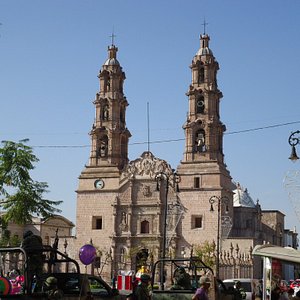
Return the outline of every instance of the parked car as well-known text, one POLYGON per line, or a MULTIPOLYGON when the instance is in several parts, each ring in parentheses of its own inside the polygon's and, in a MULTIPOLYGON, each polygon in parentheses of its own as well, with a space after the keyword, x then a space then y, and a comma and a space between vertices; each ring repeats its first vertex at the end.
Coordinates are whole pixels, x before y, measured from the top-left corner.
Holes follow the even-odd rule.
POLYGON ((227 289, 233 288, 236 282, 239 281, 241 282, 241 288, 243 288, 246 293, 246 300, 254 300, 255 298, 254 290, 253 285, 253 279, 247 278, 236 278, 234 279, 227 279, 223 280, 223 282, 227 289))

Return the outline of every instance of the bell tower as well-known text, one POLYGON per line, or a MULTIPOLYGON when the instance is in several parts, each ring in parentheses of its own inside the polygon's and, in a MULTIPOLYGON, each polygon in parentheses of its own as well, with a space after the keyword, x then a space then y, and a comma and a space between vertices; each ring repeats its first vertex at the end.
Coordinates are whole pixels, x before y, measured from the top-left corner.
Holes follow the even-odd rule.
POLYGON ((223 220, 233 220, 233 195, 232 191, 233 187, 230 174, 224 162, 223 147, 223 135, 226 129, 224 124, 220 121, 220 101, 223 95, 218 88, 217 81, 217 73, 219 69, 219 65, 214 56, 212 51, 209 46, 210 37, 206 34, 200 35, 200 47, 194 57, 190 66, 192 75, 191 83, 186 94, 188 97, 188 112, 186 121, 183 126, 185 137, 184 155, 177 169, 177 173, 181 179, 179 184, 180 192, 180 199, 182 204, 185 209, 185 214, 182 220, 182 237, 178 242, 177 247, 180 249, 192 249, 193 245, 199 245, 207 241, 216 243, 218 251, 221 249, 220 236, 222 236, 223 224, 223 220), (211 207, 214 202, 218 199, 218 203, 213 214, 211 207))
POLYGON ((126 77, 117 58, 117 53, 118 49, 113 43, 108 48, 108 57, 100 70, 98 76, 100 84, 100 89, 97 93, 93 103, 95 107, 95 118, 90 132, 91 140, 91 150, 88 164, 86 165, 79 178, 79 188, 78 192, 93 189, 98 189, 102 190, 119 188, 119 178, 122 171, 128 162, 128 142, 131 135, 126 126, 126 110, 128 103, 123 91, 124 81, 126 77))
POLYGON ((187 120, 183 127, 185 131, 185 149, 183 162, 195 162, 215 160, 219 163, 223 164, 223 152, 222 145, 223 133, 227 130, 220 120, 219 111, 219 105, 222 94, 219 90, 217 84, 217 72, 219 68, 219 64, 215 59, 209 45, 209 36, 205 34, 200 36, 200 48, 194 57, 190 67, 192 71, 192 81, 189 87, 187 94, 189 98, 189 110, 187 120))
POLYGON ((121 171, 128 161, 128 140, 131 135, 126 126, 125 119, 126 107, 129 105, 123 93, 123 84, 125 79, 125 75, 117 59, 117 54, 118 48, 112 45, 108 48, 108 58, 103 65, 98 76, 100 83, 100 91, 96 94, 96 98, 94 102, 95 108, 95 120, 92 129, 90 133, 92 141, 91 153, 90 155, 89 166, 115 166, 121 171))
POLYGON ((214 56, 212 51, 209 46, 210 37, 206 33, 200 36, 200 47, 193 59, 190 66, 192 75, 191 83, 186 94, 188 97, 188 112, 187 119, 183 126, 185 134, 185 146, 183 158, 177 172, 180 173, 182 180, 180 187, 184 189, 190 187, 200 189, 207 187, 211 188, 214 186, 219 190, 223 186, 229 189, 231 185, 231 179, 224 163, 223 146, 223 135, 226 129, 225 125, 220 121, 220 102, 222 94, 217 85, 217 72, 219 69, 219 65, 214 56))

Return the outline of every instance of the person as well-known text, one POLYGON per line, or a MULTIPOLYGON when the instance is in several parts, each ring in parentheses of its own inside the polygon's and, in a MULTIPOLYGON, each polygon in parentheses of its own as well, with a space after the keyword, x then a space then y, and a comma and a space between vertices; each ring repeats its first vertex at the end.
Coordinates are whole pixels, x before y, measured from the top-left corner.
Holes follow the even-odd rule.
POLYGON ((281 290, 279 286, 275 286, 275 287, 271 292, 271 299, 274 300, 279 300, 281 295, 281 290))
POLYGON ((43 259, 42 252, 43 246, 41 237, 37 235, 34 235, 32 231, 31 232, 30 230, 25 232, 23 236, 23 240, 21 244, 21 246, 24 250, 26 252, 27 258, 26 265, 26 269, 28 276, 28 285, 26 288, 30 291, 32 287, 33 276, 34 278, 34 276, 39 279, 42 274, 43 266, 43 259))
POLYGON ((174 278, 175 282, 173 289, 190 289, 192 288, 191 284, 191 280, 190 275, 186 272, 184 267, 179 267, 178 270, 176 270, 174 278))
POLYGON ((116 289, 117 281, 117 272, 115 271, 112 277, 112 289, 116 289))
POLYGON ((140 282, 134 290, 133 293, 133 299, 136 300, 150 300, 150 295, 148 287, 150 279, 150 276, 147 274, 142 274, 140 278, 140 282))
POLYGON ((11 294, 19 294, 21 293, 24 280, 23 281, 22 283, 21 279, 21 275, 19 270, 17 269, 13 269, 13 270, 9 272, 9 278, 11 285, 11 294))
POLYGON ((256 284, 255 287, 255 300, 261 300, 263 296, 263 280, 260 279, 256 284))
POLYGON ((59 300, 63 299, 63 292, 58 288, 57 283, 57 278, 53 276, 51 276, 47 278, 45 282, 44 289, 49 300, 59 300))
POLYGON ((195 294, 193 295, 192 300, 209 300, 208 295, 208 291, 210 287, 211 281, 208 276, 203 275, 205 276, 201 276, 199 283, 200 283, 200 288, 197 289, 195 294))
POLYGON ((293 288, 289 288, 287 292, 289 300, 292 300, 294 296, 294 289, 293 288))
POLYGON ((235 283, 234 287, 235 293, 235 299, 237 300, 241 300, 246 299, 246 293, 244 289, 242 288, 241 283, 238 279, 235 283))

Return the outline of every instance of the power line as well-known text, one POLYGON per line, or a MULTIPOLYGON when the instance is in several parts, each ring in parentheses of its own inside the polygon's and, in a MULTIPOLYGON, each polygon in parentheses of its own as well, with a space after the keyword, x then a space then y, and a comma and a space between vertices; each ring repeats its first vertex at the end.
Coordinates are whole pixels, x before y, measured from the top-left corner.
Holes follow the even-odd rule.
POLYGON ((300 121, 293 121, 295 122, 284 123, 272 125, 250 129, 243 130, 230 132, 228 133, 223 133, 228 135, 231 134, 236 134, 240 133, 251 132, 260 130, 273 128, 286 126, 289 125, 300 123, 300 121))
MULTIPOLYGON (((300 121, 295 121, 293 122, 283 123, 271 125, 249 129, 242 130, 229 132, 227 134, 225 131, 224 135, 230 135, 244 133, 253 132, 255 131, 268 129, 281 127, 300 123, 300 121)), ((37 145, 31 147, 36 148, 83 148, 90 147, 90 145, 51 145, 45 146, 37 145)), ((174 139, 162 140, 151 141, 150 144, 155 144, 166 143, 184 141, 185 139, 186 138, 182 138, 178 139, 174 139)), ((141 142, 129 143, 130 146, 135 145, 140 145, 147 144, 150 142, 148 141, 145 141, 141 142)))

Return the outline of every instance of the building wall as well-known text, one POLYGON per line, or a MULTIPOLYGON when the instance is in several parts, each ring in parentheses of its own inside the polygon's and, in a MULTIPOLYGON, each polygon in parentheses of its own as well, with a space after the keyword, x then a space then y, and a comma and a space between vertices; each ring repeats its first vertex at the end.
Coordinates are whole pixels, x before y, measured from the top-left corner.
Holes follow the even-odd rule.
POLYGON ((125 120, 125 109, 128 104, 122 87, 125 75, 117 58, 118 48, 112 45, 108 48, 108 56, 99 73, 100 89, 95 98, 95 119, 92 125, 91 136, 91 152, 89 163, 80 174, 77 195, 77 214, 76 218, 77 230, 76 249, 91 241, 101 256, 102 265, 101 270, 103 278, 110 280, 112 274, 121 268, 136 271, 137 263, 136 256, 139 251, 146 248, 154 260, 162 256, 164 237, 166 237, 166 255, 175 256, 190 255, 194 246, 201 245, 206 241, 213 243, 220 241, 222 250, 230 251, 231 243, 238 242, 241 251, 248 254, 254 245, 274 235, 274 230, 271 223, 278 229, 273 240, 277 242, 280 232, 284 225, 284 214, 269 212, 262 213, 258 208, 235 208, 233 204, 233 193, 234 185, 228 169, 224 162, 223 145, 223 135, 226 129, 220 118, 220 101, 223 96, 217 85, 217 73, 219 66, 209 47, 209 36, 205 34, 200 36, 200 47, 190 65, 192 77, 188 90, 188 114, 184 123, 185 143, 183 158, 175 173, 165 160, 156 157, 148 150, 135 160, 128 162, 128 140, 130 136, 125 120), (223 216, 234 223, 229 240, 223 239, 223 216), (165 215, 168 210, 166 232, 164 234, 165 215), (175 183, 176 176, 181 180, 175 183), (95 185, 100 180, 101 186, 95 185))
POLYGON ((7 228, 12 236, 17 235, 22 242, 24 232, 29 230, 33 232, 33 233, 42 237, 43 243, 45 245, 50 245, 51 238, 55 237, 57 231, 58 236, 72 236, 72 231, 75 225, 70 221, 64 217, 57 215, 44 220, 40 218, 33 218, 33 222, 31 224, 19 225, 13 223, 9 223, 7 228))

